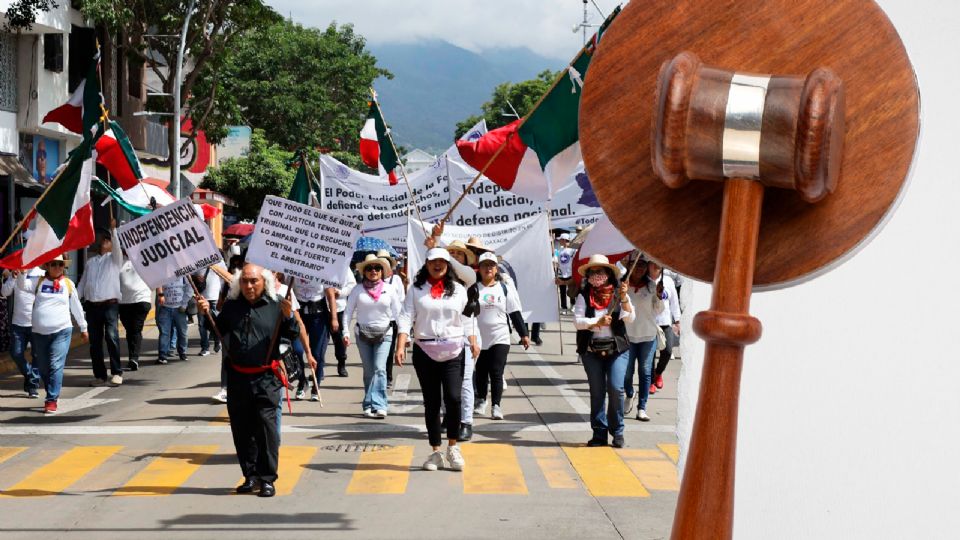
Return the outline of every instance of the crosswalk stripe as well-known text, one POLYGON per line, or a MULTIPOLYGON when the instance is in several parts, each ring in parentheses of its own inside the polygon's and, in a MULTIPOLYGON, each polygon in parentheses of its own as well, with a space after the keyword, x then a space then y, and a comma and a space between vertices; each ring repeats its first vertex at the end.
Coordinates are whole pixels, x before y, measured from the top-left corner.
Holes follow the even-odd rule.
POLYGON ((209 424, 214 425, 218 425, 229 424, 229 415, 227 407, 223 406, 221 411, 213 418, 209 422, 209 424))
POLYGON ((406 492, 414 450, 413 446, 399 446, 378 451, 361 453, 359 461, 346 490, 348 494, 402 494, 406 492))
POLYGON ((463 444, 461 450, 466 464, 463 474, 463 492, 469 494, 528 494, 527 488, 514 446, 507 444, 463 444))
POLYGON ((0 464, 15 456, 21 452, 27 449, 27 447, 0 447, 0 464))
POLYGON ((276 492, 276 496, 288 495, 292 493, 304 470, 316 452, 317 447, 293 446, 281 446, 279 453, 278 478, 275 484, 276 492))
POLYGON ((119 496, 154 496, 169 495, 190 478, 192 474, 216 452, 219 446, 169 446, 144 469, 113 494, 119 496))
POLYGON ((2 493, 6 497, 30 497, 51 495, 59 493, 66 489, 105 461, 122 448, 122 446, 85 446, 72 448, 49 463, 37 469, 21 481, 2 493))
POLYGON ((629 467, 645 487, 650 490, 673 491, 678 491, 680 486, 676 470, 676 465, 667 460, 631 460, 625 461, 629 467))
POLYGON ((679 459, 679 445, 671 443, 659 443, 657 446, 676 464, 679 459))
POLYGON ((576 477, 569 464, 559 448, 534 448, 533 453, 538 465, 545 477, 550 488, 559 489, 568 489, 575 488, 579 485, 576 477))
POLYGON ((580 447, 562 447, 591 494, 597 497, 650 497, 649 493, 620 457, 609 447, 598 447, 594 448, 580 447))

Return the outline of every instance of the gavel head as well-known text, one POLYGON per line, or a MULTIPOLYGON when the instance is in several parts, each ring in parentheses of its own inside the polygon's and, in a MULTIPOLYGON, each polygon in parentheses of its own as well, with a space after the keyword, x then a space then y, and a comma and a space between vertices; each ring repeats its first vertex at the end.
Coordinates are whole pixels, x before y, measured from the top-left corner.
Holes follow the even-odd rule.
POLYGON ((796 190, 804 201, 816 202, 835 190, 840 173, 844 132, 844 91, 842 82, 830 69, 821 67, 804 76, 744 74, 702 65, 698 57, 690 52, 683 52, 662 65, 657 82, 652 140, 653 170, 668 187, 679 188, 692 179, 717 181, 733 177, 754 179, 767 186, 796 190))

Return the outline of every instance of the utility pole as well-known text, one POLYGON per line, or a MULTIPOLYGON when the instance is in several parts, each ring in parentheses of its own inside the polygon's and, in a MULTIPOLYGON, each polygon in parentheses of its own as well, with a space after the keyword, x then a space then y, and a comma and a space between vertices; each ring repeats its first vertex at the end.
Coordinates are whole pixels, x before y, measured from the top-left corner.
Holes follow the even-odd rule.
POLYGON ((173 114, 170 137, 173 142, 171 150, 171 178, 170 185, 175 199, 181 199, 180 170, 180 146, 181 122, 181 93, 183 60, 186 44, 186 38, 190 20, 196 4, 196 0, 191 0, 185 14, 183 27, 181 32, 175 69, 175 78, 173 92, 173 114))

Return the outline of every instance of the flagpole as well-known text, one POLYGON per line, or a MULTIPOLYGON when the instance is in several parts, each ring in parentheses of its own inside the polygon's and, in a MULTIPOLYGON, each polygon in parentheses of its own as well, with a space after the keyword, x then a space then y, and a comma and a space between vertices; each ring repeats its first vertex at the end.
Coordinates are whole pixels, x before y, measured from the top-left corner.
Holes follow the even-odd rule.
POLYGON ((369 88, 373 102, 376 106, 384 125, 385 131, 394 153, 397 157, 397 161, 401 171, 401 174, 408 189, 411 199, 411 204, 413 204, 425 236, 428 236, 426 230, 422 216, 415 196, 406 174, 404 165, 403 165, 389 129, 387 127, 387 122, 377 99, 376 93, 372 87, 369 88))

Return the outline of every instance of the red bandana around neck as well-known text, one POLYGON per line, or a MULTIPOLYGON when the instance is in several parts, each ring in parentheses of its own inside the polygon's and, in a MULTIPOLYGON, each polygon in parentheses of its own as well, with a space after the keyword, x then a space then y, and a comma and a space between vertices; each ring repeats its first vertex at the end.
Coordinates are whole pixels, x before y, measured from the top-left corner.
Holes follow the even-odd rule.
POLYGON ((53 293, 59 293, 61 289, 61 281, 63 277, 62 275, 56 278, 52 278, 48 276, 45 278, 53 283, 53 293))
POLYGON ((445 288, 444 281, 442 278, 436 279, 428 277, 428 282, 431 286, 431 297, 435 299, 439 299, 443 295, 445 288))
POLYGON ((608 284, 600 287, 592 287, 590 297, 590 304, 595 309, 606 309, 610 304, 613 294, 613 284, 608 284))

